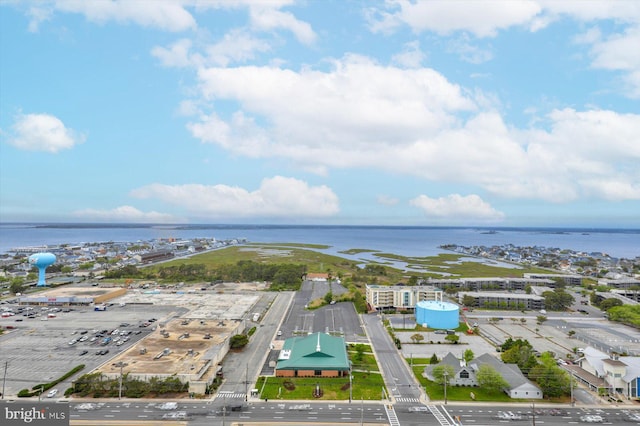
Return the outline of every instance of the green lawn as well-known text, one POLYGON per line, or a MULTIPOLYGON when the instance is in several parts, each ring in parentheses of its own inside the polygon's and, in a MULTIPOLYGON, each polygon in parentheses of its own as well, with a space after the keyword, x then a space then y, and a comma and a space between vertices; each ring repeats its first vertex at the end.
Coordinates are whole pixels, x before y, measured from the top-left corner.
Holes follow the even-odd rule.
MULTIPOLYGON (((516 402, 502 391, 495 391, 489 392, 478 387, 469 387, 447 386, 447 401, 471 401, 516 402), (475 397, 472 398, 472 392, 475 397)), ((415 365, 415 360, 413 370, 420 383, 426 391, 430 400, 444 400, 444 385, 438 384, 421 376, 424 369, 424 365, 415 365)))
MULTIPOLYGON (((256 385, 257 390, 261 390, 260 398, 277 400, 303 400, 307 399, 330 400, 349 400, 349 377, 333 378, 294 378, 260 377, 256 385), (315 399, 313 395, 317 385, 322 390, 323 396, 315 399), (290 381, 295 386, 289 391, 285 386, 285 381, 290 381)), ((353 378, 352 382, 353 388, 352 395, 354 400, 380 400, 384 384, 380 374, 370 373, 353 372, 353 378)))
POLYGON ((378 367, 377 362, 373 354, 364 353, 361 360, 354 360, 353 358, 356 353, 350 351, 349 355, 352 360, 353 364, 353 369, 357 371, 362 371, 377 372, 379 371, 378 367))

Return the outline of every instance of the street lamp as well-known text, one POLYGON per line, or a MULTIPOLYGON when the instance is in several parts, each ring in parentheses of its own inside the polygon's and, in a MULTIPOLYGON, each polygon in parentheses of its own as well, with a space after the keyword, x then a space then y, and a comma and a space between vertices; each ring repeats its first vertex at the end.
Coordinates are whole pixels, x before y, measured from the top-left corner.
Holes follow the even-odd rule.
POLYGON ((121 399, 122 395, 122 391, 123 373, 123 368, 128 365, 128 364, 121 361, 113 365, 120 368, 119 383, 119 388, 118 399, 121 399))
POLYGON ((448 371, 444 370, 443 372, 444 386, 444 403, 446 406, 447 402, 447 385, 448 371))

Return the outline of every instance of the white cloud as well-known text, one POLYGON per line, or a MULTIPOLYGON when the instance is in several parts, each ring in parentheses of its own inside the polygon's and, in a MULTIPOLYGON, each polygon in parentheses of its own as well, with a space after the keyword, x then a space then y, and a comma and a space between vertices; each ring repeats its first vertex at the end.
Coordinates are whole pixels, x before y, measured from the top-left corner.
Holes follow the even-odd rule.
POLYGON ((554 111, 527 130, 511 129, 492 105, 496 102, 482 93, 470 92, 448 81, 433 69, 402 69, 390 66, 382 66, 362 57, 350 56, 334 63, 333 69, 324 72, 306 68, 299 71, 267 67, 207 68, 199 71, 202 102, 231 100, 239 105, 238 110, 226 118, 216 113, 204 114, 187 125, 193 136, 204 142, 218 145, 234 154, 257 158, 286 158, 297 167, 323 174, 334 168, 371 168, 391 173, 415 176, 435 182, 444 181, 472 184, 499 196, 564 202, 582 198, 639 199, 640 169, 632 165, 640 163, 640 146, 635 135, 640 134, 640 115, 599 110, 579 111, 568 109, 554 111), (621 190, 613 192, 593 184, 593 180, 618 182, 621 190))
POLYGON ((252 26, 258 30, 267 31, 283 28, 291 31, 300 42, 307 45, 314 43, 316 39, 316 34, 308 23, 297 19, 293 14, 279 10, 280 5, 275 5, 264 2, 256 2, 251 4, 250 9, 250 18, 252 26))
POLYGON ((498 32, 516 26, 525 27, 532 31, 538 31, 556 20, 566 17, 583 22, 591 22, 601 20, 614 20, 619 22, 635 24, 640 23, 640 4, 635 1, 592 0, 588 1, 528 0, 516 0, 504 1, 498 0, 468 1, 462 6, 460 2, 432 0, 387 0, 382 9, 370 8, 366 11, 371 30, 389 32, 405 25, 417 33, 429 31, 442 35, 449 35, 455 32, 466 32, 480 38, 496 36, 498 32))
POLYGON ((82 219, 102 222, 141 223, 180 223, 185 221, 172 215, 160 213, 154 211, 148 212, 144 212, 132 206, 121 206, 110 210, 86 209, 74 212, 74 216, 82 219))
POLYGON ((151 27, 174 32, 183 31, 196 28, 196 22, 193 16, 184 7, 184 1, 178 0, 146 1, 102 0, 56 0, 55 9, 65 12, 83 14, 90 22, 104 23, 110 21, 115 21, 125 23, 131 22, 146 27, 151 27))
POLYGON ((270 45, 265 41, 255 37, 243 29, 235 29, 230 31, 218 42, 207 45, 199 43, 196 47, 191 39, 180 39, 166 47, 158 46, 151 49, 152 56, 158 58, 163 66, 180 68, 187 67, 218 66, 226 67, 232 63, 244 63, 255 58, 257 53, 267 52, 271 49, 270 45))
POLYGON ((458 38, 452 40, 448 43, 447 48, 449 51, 454 52, 464 61, 474 64, 479 64, 490 61, 493 57, 493 53, 489 50, 472 44, 468 36, 463 35, 458 38))
POLYGON ((30 19, 28 27, 28 32, 38 32, 40 24, 51 19, 53 12, 52 8, 45 4, 41 7, 37 6, 32 6, 27 10, 27 15, 30 19))
POLYGON ((267 42, 258 38, 243 29, 236 29, 226 33, 222 40, 205 48, 207 60, 207 64, 226 66, 232 63, 244 63, 255 58, 257 53, 261 53, 269 51, 271 47, 267 42))
POLYGON ((396 205, 399 203, 399 199, 385 195, 380 195, 378 196, 377 197, 377 203, 382 205, 391 206, 396 205))
POLYGON ((595 41, 590 52, 593 58, 592 66, 596 68, 622 72, 625 80, 624 94, 631 98, 640 99, 640 56, 637 52, 640 48, 640 23, 636 26, 628 29, 623 33, 613 35, 604 40, 599 40, 595 41))
POLYGON ((536 1, 528 0, 494 1, 469 1, 462 4, 458 2, 431 1, 389 0, 386 4, 386 10, 369 10, 371 31, 388 31, 402 25, 407 25, 415 32, 431 31, 443 35, 447 35, 457 31, 467 31, 478 37, 494 37, 499 30, 528 23, 541 11, 541 7, 536 1))
POLYGON ((428 218, 445 219, 451 222, 467 221, 488 222, 494 222, 504 220, 504 214, 494 208, 475 194, 464 196, 457 194, 451 194, 445 197, 435 198, 431 198, 425 195, 421 195, 411 200, 410 204, 421 209, 428 218))
POLYGON ((516 26, 527 28, 532 32, 539 31, 554 22, 563 19, 575 20, 583 23, 604 24, 614 33, 602 41, 598 30, 592 28, 586 33, 575 38, 578 42, 592 44, 593 67, 621 72, 625 86, 622 92, 625 96, 636 99, 640 98, 640 56, 636 53, 640 44, 640 1, 591 0, 587 1, 529 0, 496 1, 492 0, 464 2, 464 7, 460 3, 435 0, 387 0, 381 9, 373 7, 366 10, 371 31, 389 33, 407 25, 414 33, 431 32, 459 37, 450 43, 449 48, 460 55, 463 60, 473 63, 481 63, 492 59, 492 52, 461 38, 471 35, 477 38, 495 37, 499 32, 516 26))
POLYGON ((72 129, 66 127, 62 121, 53 115, 45 114, 24 114, 17 117, 16 121, 12 127, 13 135, 9 137, 8 142, 14 146, 20 149, 32 151, 42 151, 54 153, 64 149, 69 149, 78 144, 84 142, 85 138, 82 134, 76 132, 72 129))
POLYGON ((421 50, 419 41, 415 41, 404 44, 402 52, 392 56, 392 62, 406 68, 417 68, 421 67, 423 61, 425 60, 426 56, 421 50))
POLYGON ((151 49, 151 55, 159 59, 163 66, 170 67, 185 67, 198 65, 202 58, 198 56, 194 56, 190 51, 192 45, 192 41, 188 39, 180 39, 171 44, 168 48, 157 46, 151 49))
POLYGON ((276 176, 272 178, 264 179, 257 190, 251 191, 236 186, 191 184, 183 185, 174 185, 152 184, 133 190, 130 195, 140 198, 151 198, 184 208, 193 216, 212 218, 276 218, 283 217, 316 218, 334 216, 339 210, 338 198, 331 189, 325 186, 309 186, 306 182, 292 178, 276 176))

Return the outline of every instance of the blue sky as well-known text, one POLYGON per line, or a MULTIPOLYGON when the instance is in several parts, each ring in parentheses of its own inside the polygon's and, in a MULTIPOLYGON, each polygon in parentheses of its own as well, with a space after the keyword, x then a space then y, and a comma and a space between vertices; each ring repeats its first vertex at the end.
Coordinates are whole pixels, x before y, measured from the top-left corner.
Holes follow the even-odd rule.
POLYGON ((640 227, 640 2, 633 0, 360 1, 100 0, 19 1, 5 0, 0 5, 0 221, 402 225, 640 227))

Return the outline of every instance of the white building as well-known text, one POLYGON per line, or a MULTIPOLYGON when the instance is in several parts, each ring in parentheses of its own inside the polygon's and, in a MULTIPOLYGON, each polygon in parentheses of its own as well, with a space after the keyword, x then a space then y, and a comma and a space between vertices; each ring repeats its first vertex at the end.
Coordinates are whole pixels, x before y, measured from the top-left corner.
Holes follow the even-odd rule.
POLYGON ((433 286, 403 286, 366 285, 366 300, 370 309, 380 310, 389 309, 396 309, 413 310, 416 304, 421 301, 443 301, 443 291, 433 286))

